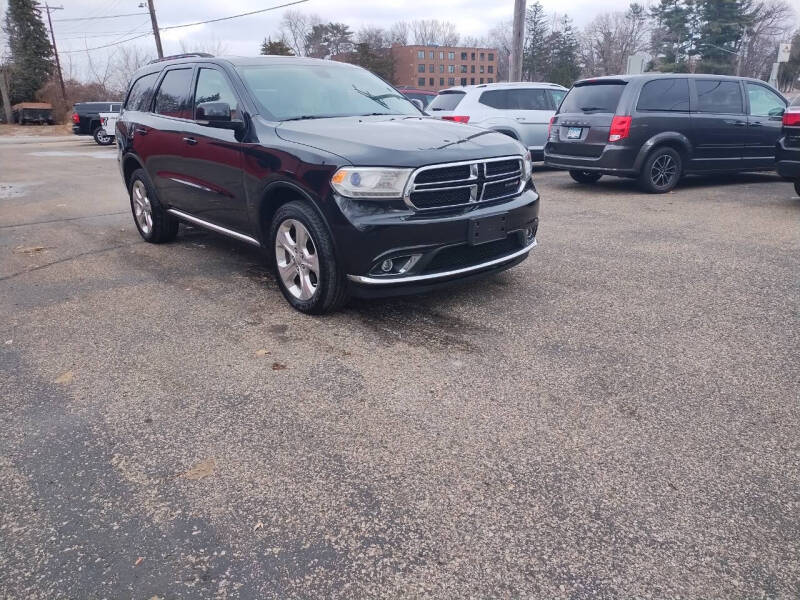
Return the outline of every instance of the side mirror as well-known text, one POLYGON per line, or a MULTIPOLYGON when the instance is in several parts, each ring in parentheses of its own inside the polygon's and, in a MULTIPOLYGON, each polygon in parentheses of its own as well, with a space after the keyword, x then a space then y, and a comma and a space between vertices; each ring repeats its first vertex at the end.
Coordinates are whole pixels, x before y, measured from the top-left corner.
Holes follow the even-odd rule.
POLYGON ((205 102, 197 105, 195 118, 200 124, 211 127, 238 131, 244 127, 243 121, 237 120, 232 120, 230 105, 225 102, 205 102))
POLYGON ((424 106, 421 100, 417 99, 410 99, 410 101, 419 111, 424 113, 424 106))

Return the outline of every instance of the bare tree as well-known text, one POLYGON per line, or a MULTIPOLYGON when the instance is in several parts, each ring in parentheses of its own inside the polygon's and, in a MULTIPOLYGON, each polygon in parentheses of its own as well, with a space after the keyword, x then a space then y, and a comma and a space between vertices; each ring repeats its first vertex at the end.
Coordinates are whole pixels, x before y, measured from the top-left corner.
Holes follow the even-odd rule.
POLYGON ((304 13, 300 11, 292 10, 287 10, 284 14, 280 26, 280 33, 281 37, 292 49, 297 56, 307 56, 308 50, 306 41, 314 26, 322 24, 321 18, 317 15, 304 13))
POLYGON ((207 53, 216 56, 223 56, 229 53, 227 45, 222 41, 215 38, 201 41, 188 41, 181 39, 179 45, 182 53, 207 53))
POLYGON ((408 45, 410 28, 409 24, 403 20, 395 23, 389 28, 388 36, 390 45, 408 45))
POLYGON ((366 44, 369 48, 374 49, 385 48, 391 45, 389 35, 386 30, 375 26, 364 26, 356 34, 356 44, 366 44))
POLYGON ((511 36, 513 22, 510 20, 500 22, 489 30, 486 40, 486 46, 490 48, 494 48, 498 51, 497 81, 504 81, 508 80, 509 66, 509 61, 512 44, 511 36))
POLYGON ((638 10, 638 4, 637 9, 626 12, 609 12, 600 14, 585 28, 581 43, 581 56, 586 73, 593 75, 606 75, 624 73, 627 68, 627 61, 629 56, 644 49, 647 45, 646 35, 646 21, 643 11, 638 10))
POLYGON ((794 10, 783 0, 768 0, 755 6, 753 22, 746 32, 740 51, 741 57, 740 75, 760 78, 768 75, 772 64, 775 60, 776 49, 779 42, 789 39, 794 23, 794 10))
POLYGON ((473 47, 477 48, 482 47, 487 47, 487 43, 485 38, 480 38, 476 36, 466 36, 461 38, 459 42, 460 45, 466 47, 473 47))
POLYGON ((135 71, 150 62, 154 57, 140 46, 136 45, 119 45, 112 60, 114 72, 111 81, 113 88, 119 90, 126 90, 131 78, 135 71))
POLYGON ((453 23, 431 19, 426 20, 416 20, 410 23, 410 27, 415 44, 420 45, 430 45, 453 46, 458 45, 459 37, 456 27, 453 23))

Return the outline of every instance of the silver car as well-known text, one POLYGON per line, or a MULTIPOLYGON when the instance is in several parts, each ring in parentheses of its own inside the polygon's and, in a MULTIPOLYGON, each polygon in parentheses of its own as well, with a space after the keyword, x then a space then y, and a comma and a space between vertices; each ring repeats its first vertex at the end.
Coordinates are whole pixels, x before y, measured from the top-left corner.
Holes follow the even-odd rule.
POLYGON ((436 118, 464 123, 504 133, 520 141, 530 150, 533 160, 543 160, 543 149, 546 142, 550 120, 568 90, 557 84, 538 82, 522 82, 518 83, 496 83, 453 87, 442 90, 426 109, 427 113, 436 118))

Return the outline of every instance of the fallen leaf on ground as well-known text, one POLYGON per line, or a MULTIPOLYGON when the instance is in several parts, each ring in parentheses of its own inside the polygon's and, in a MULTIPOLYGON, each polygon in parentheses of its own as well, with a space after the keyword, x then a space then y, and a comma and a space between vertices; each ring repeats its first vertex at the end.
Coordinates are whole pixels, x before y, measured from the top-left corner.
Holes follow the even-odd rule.
POLYGON ((135 567, 140 565, 142 563, 143 559, 143 557, 138 557, 134 564, 135 567))
POLYGON ((260 349, 255 352, 256 356, 261 357, 271 354, 269 353, 271 352, 265 349, 260 349))
POLYGON ((60 384, 68 384, 72 382, 74 378, 74 375, 72 371, 65 372, 55 379, 55 383, 60 384))
POLYGON ((24 254, 28 255, 37 254, 45 251, 47 248, 43 246, 35 246, 27 247, 19 246, 13 249, 13 253, 18 254, 24 254))
POLYGON ((215 461, 212 457, 197 464, 182 475, 189 480, 198 480, 204 478, 213 474, 215 469, 215 461))
POLYGON ((258 521, 253 530, 254 532, 260 530, 258 529, 263 529, 264 526, 262 521, 258 521))
POLYGON ((287 368, 286 365, 276 362, 272 364, 272 370, 283 370, 287 368))

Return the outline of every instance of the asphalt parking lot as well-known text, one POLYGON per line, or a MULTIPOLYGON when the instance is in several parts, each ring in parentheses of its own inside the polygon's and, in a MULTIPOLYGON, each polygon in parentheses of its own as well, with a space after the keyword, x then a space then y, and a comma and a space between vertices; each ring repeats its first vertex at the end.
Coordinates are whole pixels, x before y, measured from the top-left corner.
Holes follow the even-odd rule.
POLYGON ((564 173, 543 170, 535 175, 543 200, 538 249, 520 266, 480 283, 420 297, 353 303, 336 315, 315 319, 293 311, 284 301, 255 249, 197 229, 184 228, 176 242, 162 247, 142 243, 133 224, 112 148, 100 148, 88 139, 0 146, 0 598, 317 598, 384 597, 489 598, 797 598, 800 594, 800 205, 791 185, 770 174, 690 180, 663 197, 640 194, 633 182, 604 178, 596 187, 579 187, 564 173))

